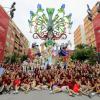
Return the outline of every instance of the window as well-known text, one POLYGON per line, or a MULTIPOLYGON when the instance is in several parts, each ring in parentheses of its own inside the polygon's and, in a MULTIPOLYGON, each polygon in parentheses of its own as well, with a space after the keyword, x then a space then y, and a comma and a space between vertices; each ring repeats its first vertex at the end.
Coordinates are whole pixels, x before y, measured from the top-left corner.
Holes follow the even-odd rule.
POLYGON ((11 35, 7 34, 7 38, 10 38, 10 36, 11 35))
POLYGON ((10 47, 10 43, 8 42, 6 42, 6 46, 9 47, 10 47))
POLYGON ((15 50, 17 50, 17 47, 14 47, 15 50))
POLYGON ((14 38, 12 36, 11 40, 14 41, 14 38))

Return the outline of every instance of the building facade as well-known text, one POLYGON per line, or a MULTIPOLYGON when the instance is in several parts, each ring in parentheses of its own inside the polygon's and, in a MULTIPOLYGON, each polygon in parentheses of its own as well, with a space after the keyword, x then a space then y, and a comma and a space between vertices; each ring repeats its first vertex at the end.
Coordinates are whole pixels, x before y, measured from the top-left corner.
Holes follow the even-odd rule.
MULTIPOLYGON (((84 26, 86 37, 86 43, 87 45, 91 45, 96 47, 96 41, 95 36, 93 23, 89 20, 88 21, 88 16, 86 16, 84 20, 84 26)), ((96 4, 92 9, 93 17, 93 21, 94 19, 97 15, 98 13, 97 14, 97 9, 96 4)))
POLYGON ((74 33, 74 40, 75 46, 80 45, 78 44, 82 44, 82 38, 81 33, 80 26, 78 26, 74 33))
POLYGON ((96 4, 92 9, 93 16, 92 20, 93 19, 91 22, 88 18, 88 15, 86 16, 83 22, 84 22, 84 25, 82 26, 77 26, 79 27, 75 30, 74 34, 74 38, 75 46, 79 44, 83 44, 82 43, 92 46, 91 45, 95 47, 96 47, 97 52, 100 52, 100 13, 97 12, 97 9, 96 4))
POLYGON ((0 53, 0 61, 4 60, 4 58, 15 53, 18 55, 27 55, 28 51, 28 45, 29 47, 28 42, 28 40, 27 39, 16 25, 7 14, 4 9, 0 6, 0 28, 1 26, 0 31, 0 42, 1 40, 0 45, 1 45, 0 47, 2 47, 2 51, 0 48, 1 55, 0 53), (2 28, 3 26, 3 30, 2 28), (5 32, 2 32, 3 31, 5 32))
POLYGON ((100 52, 100 14, 96 14, 98 15, 94 18, 93 23, 94 31, 96 43, 96 50, 99 54, 100 52))
POLYGON ((9 17, 0 5, 0 60, 1 62, 4 57, 4 54, 6 41, 7 32, 9 23, 9 17))

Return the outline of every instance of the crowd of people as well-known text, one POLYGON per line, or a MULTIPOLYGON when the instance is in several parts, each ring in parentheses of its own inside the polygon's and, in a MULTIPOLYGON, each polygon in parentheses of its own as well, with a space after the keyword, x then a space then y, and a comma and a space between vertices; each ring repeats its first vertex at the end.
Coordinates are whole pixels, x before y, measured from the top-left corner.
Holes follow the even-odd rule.
POLYGON ((67 68, 62 68, 59 64, 57 65, 48 65, 45 69, 40 67, 35 67, 35 66, 31 68, 31 65, 29 69, 25 70, 22 64, 5 64, 1 63, 0 66, 0 94, 8 93, 10 94, 12 90, 14 94, 20 93, 18 92, 20 91, 24 91, 22 92, 28 93, 29 91, 38 90, 42 90, 46 89, 51 91, 49 92, 53 94, 56 93, 62 92, 66 93, 71 96, 81 95, 85 95, 91 97, 94 95, 99 95, 100 97, 100 64, 92 65, 87 64, 85 63, 81 63, 77 61, 77 62, 72 63, 72 62, 68 64, 67 68))

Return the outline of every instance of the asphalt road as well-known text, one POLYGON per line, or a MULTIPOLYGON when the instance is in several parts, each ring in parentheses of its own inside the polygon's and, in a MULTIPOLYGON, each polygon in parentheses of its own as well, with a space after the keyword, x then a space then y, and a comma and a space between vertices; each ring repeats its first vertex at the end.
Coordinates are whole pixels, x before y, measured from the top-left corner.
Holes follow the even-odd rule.
POLYGON ((32 91, 27 94, 20 92, 22 93, 16 94, 11 94, 13 93, 9 94, 0 95, 0 100, 100 100, 100 97, 98 96, 96 96, 91 99, 85 96, 81 96, 71 97, 64 93, 52 94, 48 93, 50 92, 48 91, 44 90, 46 91, 32 91))

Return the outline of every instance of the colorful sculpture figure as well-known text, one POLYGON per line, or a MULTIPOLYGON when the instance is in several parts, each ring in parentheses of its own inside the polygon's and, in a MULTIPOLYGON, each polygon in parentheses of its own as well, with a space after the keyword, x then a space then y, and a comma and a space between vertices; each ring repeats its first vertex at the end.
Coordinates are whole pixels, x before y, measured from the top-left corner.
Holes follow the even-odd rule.
POLYGON ((46 40, 47 43, 46 42, 46 46, 47 44, 51 45, 54 45, 54 40, 57 40, 62 38, 66 39, 67 38, 66 29, 67 27, 70 30, 72 26, 73 22, 72 23, 71 18, 72 14, 70 14, 66 16, 65 15, 65 4, 62 4, 61 8, 58 9, 58 13, 54 16, 54 13, 55 9, 53 8, 48 8, 46 9, 48 16, 46 16, 45 12, 44 14, 44 9, 43 9, 41 4, 38 4, 37 6, 37 10, 35 14, 33 11, 30 11, 30 19, 28 20, 30 29, 30 32, 32 32, 32 28, 34 27, 34 31, 33 36, 34 39, 40 38, 42 40, 46 40), (51 42, 52 40, 52 44, 51 42))

